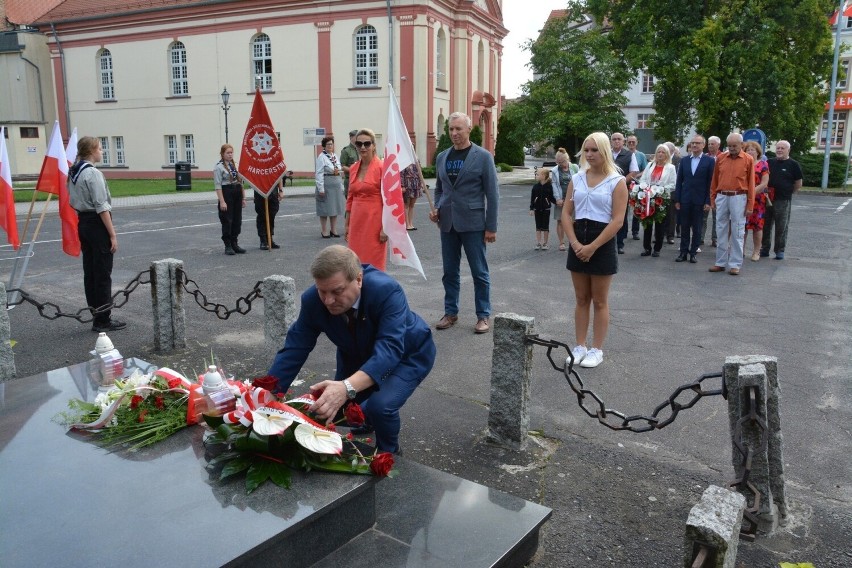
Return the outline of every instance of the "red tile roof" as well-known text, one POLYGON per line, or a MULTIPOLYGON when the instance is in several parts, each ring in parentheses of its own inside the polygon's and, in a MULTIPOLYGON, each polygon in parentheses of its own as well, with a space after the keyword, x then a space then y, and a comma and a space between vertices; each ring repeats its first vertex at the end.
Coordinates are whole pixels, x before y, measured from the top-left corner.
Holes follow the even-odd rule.
POLYGON ((36 20, 63 2, 63 0, 6 0, 5 5, 6 18, 11 22, 15 24, 29 24, 36 20))
POLYGON ((104 15, 129 13, 159 8, 173 8, 196 5, 209 0, 7 0, 7 9, 9 20, 19 24, 45 23, 84 18, 88 15, 104 15), (12 10, 8 5, 16 5, 16 20, 11 16, 12 10))

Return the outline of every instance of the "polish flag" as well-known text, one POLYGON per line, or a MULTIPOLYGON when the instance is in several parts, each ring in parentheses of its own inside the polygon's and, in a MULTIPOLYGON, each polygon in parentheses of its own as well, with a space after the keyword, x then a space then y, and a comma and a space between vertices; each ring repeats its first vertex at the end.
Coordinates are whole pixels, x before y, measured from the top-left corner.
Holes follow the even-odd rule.
POLYGON ((5 139, 5 127, 0 127, 0 226, 6 231, 8 242, 17 250, 20 246, 20 242, 18 233, 12 183, 11 175, 11 171, 5 139))
POLYGON ((255 191, 266 199, 273 189, 286 173, 286 166, 280 144, 259 88, 257 89, 251 113, 243 139, 238 167, 239 174, 255 191))
POLYGON ((76 126, 73 130, 71 135, 66 146, 66 160, 69 166, 73 165, 76 161, 77 155, 78 138, 77 129, 76 126))
POLYGON ((58 195, 59 199, 59 211, 62 227, 62 248, 65 253, 72 256, 80 256, 80 243, 77 230, 78 220, 77 213, 71 208, 69 195, 67 187, 68 165, 65 150, 63 146, 59 124, 57 119, 54 126, 35 190, 58 195))
POLYGON ((400 172, 408 166, 417 162, 415 154, 392 87, 389 84, 389 104, 388 125, 382 176, 382 188, 383 208, 382 215, 383 229, 388 238, 391 263, 413 267, 426 279, 422 266, 406 228, 404 199, 401 185, 400 172))

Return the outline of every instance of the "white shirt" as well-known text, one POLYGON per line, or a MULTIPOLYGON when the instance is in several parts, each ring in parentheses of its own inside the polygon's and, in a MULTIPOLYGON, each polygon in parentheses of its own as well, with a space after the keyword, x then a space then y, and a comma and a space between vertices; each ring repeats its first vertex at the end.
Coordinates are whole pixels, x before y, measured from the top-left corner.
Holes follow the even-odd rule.
POLYGON ((586 171, 582 171, 572 177, 574 210, 574 220, 587 219, 607 223, 612 220, 612 194, 619 181, 625 179, 622 175, 612 174, 606 178, 593 188, 589 188, 587 184, 586 171))

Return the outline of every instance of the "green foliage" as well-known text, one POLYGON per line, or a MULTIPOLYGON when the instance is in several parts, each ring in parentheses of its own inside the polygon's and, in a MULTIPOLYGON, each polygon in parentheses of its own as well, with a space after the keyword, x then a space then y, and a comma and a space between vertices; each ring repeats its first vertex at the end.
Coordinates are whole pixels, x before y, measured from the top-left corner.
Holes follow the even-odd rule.
POLYGON ((539 77, 523 86, 524 95, 516 104, 518 108, 513 111, 517 127, 526 134, 528 140, 565 147, 573 152, 589 133, 596 131, 612 132, 626 129, 626 120, 621 109, 627 101, 624 93, 633 77, 632 72, 615 54, 609 34, 596 25, 584 30, 578 23, 584 21, 585 4, 573 0, 568 3, 567 15, 563 18, 549 21, 536 41, 527 42, 526 49, 531 51, 531 66, 539 77))
POLYGON ((505 163, 501 162, 496 164, 496 167, 499 172, 512 172, 514 168, 512 165, 505 163))
POLYGON ((432 161, 432 166, 436 165, 436 159, 439 154, 451 146, 452 144, 449 134, 448 127, 449 120, 444 121, 444 129, 439 139, 432 161))
POLYGON ((433 164, 433 166, 426 166, 422 167, 423 177, 427 179, 436 178, 436 168, 433 164))
MULTIPOLYGON (((824 157, 824 153, 808 153, 791 157, 800 163, 803 175, 803 186, 821 187, 824 157)), ((833 151, 830 155, 828 185, 830 187, 842 187, 844 184, 844 176, 846 172, 846 163, 847 157, 845 154, 833 151)))
POLYGON ((483 134, 481 129, 478 125, 474 125, 471 130, 470 137, 471 142, 477 145, 482 146, 483 138, 483 134))
POLYGON ((516 105, 509 103, 503 110, 498 121, 498 132, 495 151, 495 161, 507 164, 523 165, 525 157, 523 149, 524 143, 524 131, 518 127, 514 113, 510 110, 516 105))
POLYGON ((833 10, 833 2, 826 0, 735 0, 711 3, 701 0, 588 0, 588 9, 598 21, 607 20, 611 25, 612 44, 618 49, 618 55, 634 72, 643 69, 654 76, 654 124, 658 137, 680 142, 693 123, 699 132, 723 138, 735 128, 761 127, 770 139, 788 139, 794 151, 805 152, 811 146, 813 133, 822 115, 827 94, 823 85, 830 80, 832 54, 830 29, 826 17, 833 10))

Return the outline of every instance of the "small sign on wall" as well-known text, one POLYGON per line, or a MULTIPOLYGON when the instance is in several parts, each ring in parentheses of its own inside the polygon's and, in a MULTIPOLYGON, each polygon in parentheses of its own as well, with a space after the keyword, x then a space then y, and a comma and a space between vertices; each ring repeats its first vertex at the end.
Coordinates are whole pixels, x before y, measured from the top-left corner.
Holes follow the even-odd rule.
POLYGON ((37 148, 33 146, 28 146, 27 148, 27 152, 30 153, 35 153, 37 152, 37 148))

